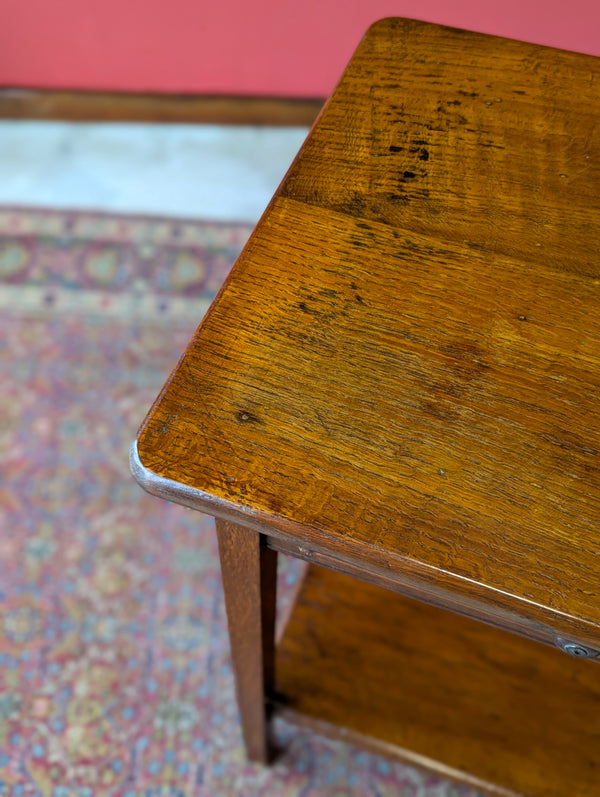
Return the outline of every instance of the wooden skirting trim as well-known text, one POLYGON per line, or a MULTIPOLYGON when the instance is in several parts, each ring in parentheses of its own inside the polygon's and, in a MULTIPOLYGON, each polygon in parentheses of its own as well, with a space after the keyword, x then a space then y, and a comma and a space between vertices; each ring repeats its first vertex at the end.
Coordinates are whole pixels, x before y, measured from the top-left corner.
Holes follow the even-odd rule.
POLYGON ((311 126, 323 105, 324 99, 308 99, 264 97, 177 95, 172 94, 5 88, 0 90, 0 119, 35 119, 77 121, 110 121, 242 124, 288 126, 311 126))

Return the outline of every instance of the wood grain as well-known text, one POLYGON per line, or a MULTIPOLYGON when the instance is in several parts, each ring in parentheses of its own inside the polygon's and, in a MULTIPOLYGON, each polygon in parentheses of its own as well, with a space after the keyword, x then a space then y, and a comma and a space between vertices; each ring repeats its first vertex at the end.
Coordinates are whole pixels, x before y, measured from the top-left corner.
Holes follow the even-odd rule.
POLYGON ((246 752, 250 760, 268 764, 274 753, 268 730, 268 708, 274 687, 275 650, 274 646, 276 594, 277 553, 266 547, 264 539, 258 534, 226 521, 218 520, 216 524, 237 698, 246 752))
POLYGON ((166 94, 10 88, 0 89, 0 119, 34 119, 47 120, 149 122, 235 124, 284 126, 311 126, 323 105, 323 99, 303 98, 166 94))
POLYGON ((600 761, 600 687, 596 669, 587 662, 568 659, 558 651, 406 599, 391 599, 388 592, 313 565, 277 653, 277 688, 284 698, 281 707, 286 717, 310 723, 311 718, 319 731, 342 737, 361 733, 360 742, 382 751, 495 795, 517 794, 541 797, 589 797, 597 792, 600 761))
POLYGON ((600 236, 600 71, 598 59, 405 20, 385 20, 371 28, 222 291, 141 431, 137 447, 147 489, 293 539, 396 582, 416 584, 424 597, 442 589, 485 619, 492 613, 513 630, 519 616, 522 628, 600 646, 599 554, 600 348, 600 258, 596 244, 600 236))

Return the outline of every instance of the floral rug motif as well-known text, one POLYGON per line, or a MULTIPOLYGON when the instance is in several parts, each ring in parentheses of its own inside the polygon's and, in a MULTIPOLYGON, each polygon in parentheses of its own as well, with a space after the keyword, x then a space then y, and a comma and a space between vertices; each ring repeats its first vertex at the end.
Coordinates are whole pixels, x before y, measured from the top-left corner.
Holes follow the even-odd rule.
MULTIPOLYGON (((245 762, 236 708, 213 520, 198 513, 148 496, 133 482, 128 469, 128 449, 140 423, 250 233, 249 225, 3 207, 0 211, 0 450, 0 797, 144 797, 287 796, 467 797, 474 793, 402 765, 279 722, 275 729, 285 753, 271 769, 245 762)), ((279 579, 284 602, 298 576, 298 564, 282 557, 279 579)))

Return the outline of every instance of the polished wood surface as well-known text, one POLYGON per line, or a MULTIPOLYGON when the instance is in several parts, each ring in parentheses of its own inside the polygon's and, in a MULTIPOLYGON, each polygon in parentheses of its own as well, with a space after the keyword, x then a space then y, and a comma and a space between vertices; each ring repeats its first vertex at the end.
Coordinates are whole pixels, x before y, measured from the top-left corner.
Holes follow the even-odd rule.
POLYGON ((217 531, 229 632, 238 703, 246 752, 251 760, 268 764, 273 754, 267 725, 269 700, 274 690, 276 585, 277 553, 266 546, 266 541, 259 534, 248 534, 247 530, 224 520, 217 520, 217 531))
POLYGON ((133 472, 147 491, 213 513, 218 519, 222 567, 241 717, 248 753, 258 761, 268 758, 267 705, 274 699, 281 713, 500 795, 585 796, 596 792, 600 740, 598 666, 497 628, 597 657, 600 646, 599 556, 600 344, 600 134, 595 123, 600 99, 600 69, 598 59, 405 20, 384 20, 371 28, 196 335, 146 419, 132 453, 133 472), (312 567, 273 664, 274 558, 276 550, 326 565, 328 571, 312 567))
POLYGON ((279 647, 277 662, 277 688, 286 698, 279 708, 286 717, 301 721, 338 738, 350 738, 379 751, 428 768, 495 795, 518 794, 540 797, 588 797, 598 792, 600 683, 597 668, 587 662, 568 658, 558 651, 405 598, 390 599, 390 593, 313 565, 279 647))
POLYGON ((5 88, 0 90, 0 119, 32 119, 47 120, 145 122, 236 124, 287 126, 311 126, 323 105, 323 99, 307 99, 243 96, 180 95, 157 93, 139 93, 37 89, 5 88))
POLYGON ((141 430, 136 454, 138 478, 150 492, 200 508, 329 556, 430 598, 449 595, 470 615, 540 638, 561 637, 600 647, 599 555, 600 347, 600 127, 600 69, 598 59, 405 20, 384 20, 371 28, 214 305, 141 430))

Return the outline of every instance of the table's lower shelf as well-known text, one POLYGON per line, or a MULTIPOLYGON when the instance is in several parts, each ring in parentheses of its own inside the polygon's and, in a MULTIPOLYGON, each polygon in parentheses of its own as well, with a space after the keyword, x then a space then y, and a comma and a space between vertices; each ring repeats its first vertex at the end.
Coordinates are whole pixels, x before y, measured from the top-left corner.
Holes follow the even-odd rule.
POLYGON ((572 659, 561 652, 405 598, 322 568, 311 567, 277 652, 277 687, 287 701, 282 711, 300 721, 315 721, 319 730, 362 740, 369 746, 497 794, 513 793, 549 797, 582 797, 600 793, 600 668, 597 663, 572 659))

